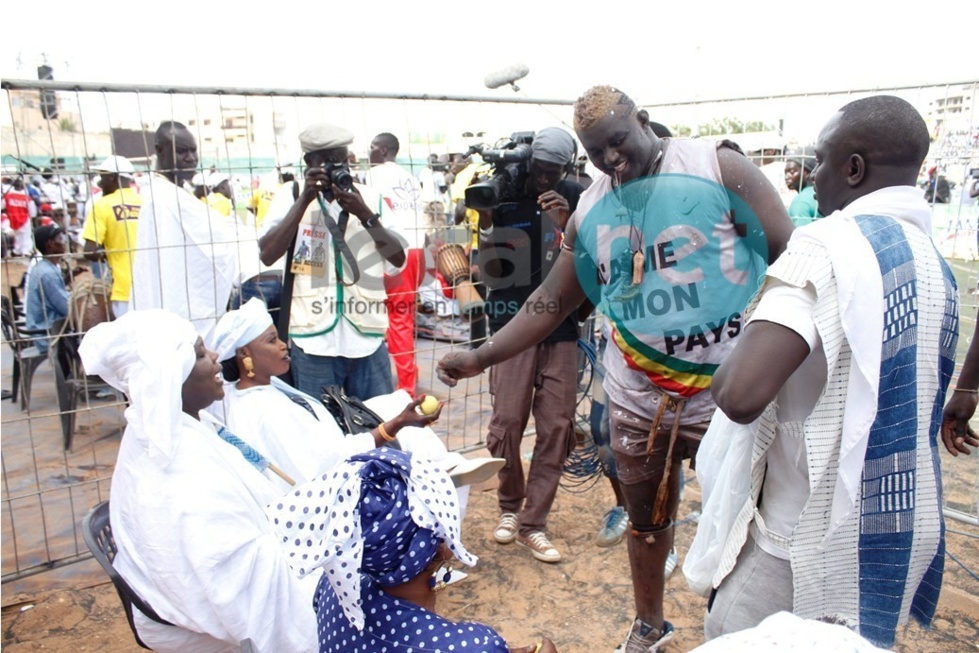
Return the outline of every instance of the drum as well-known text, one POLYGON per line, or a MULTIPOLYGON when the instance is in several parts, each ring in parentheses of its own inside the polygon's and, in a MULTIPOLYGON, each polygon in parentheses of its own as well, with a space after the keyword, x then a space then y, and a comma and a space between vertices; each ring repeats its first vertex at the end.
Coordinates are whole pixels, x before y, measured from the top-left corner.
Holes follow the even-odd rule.
POLYGON ((100 279, 75 280, 69 297, 69 323, 76 333, 83 334, 96 325, 113 319, 111 308, 111 283, 100 279))
POLYGON ((437 251, 437 266, 439 271, 453 289, 455 298, 459 306, 460 313, 465 316, 477 315, 482 312, 484 301, 472 283, 469 260, 463 247, 458 244, 444 244, 437 251))

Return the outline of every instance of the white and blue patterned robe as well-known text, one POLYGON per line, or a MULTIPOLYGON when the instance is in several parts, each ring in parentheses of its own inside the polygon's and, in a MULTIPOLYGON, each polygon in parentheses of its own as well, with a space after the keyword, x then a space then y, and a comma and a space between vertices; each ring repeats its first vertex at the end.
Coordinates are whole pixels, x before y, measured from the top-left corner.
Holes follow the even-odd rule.
MULTIPOLYGON (((932 243, 928 208, 913 187, 892 187, 862 197, 840 212, 796 231, 785 254, 770 268, 767 274, 795 287, 813 286, 817 296, 813 319, 824 348, 828 382, 804 426, 810 494, 789 543, 794 589, 794 612, 805 618, 827 618, 847 624, 878 645, 891 646, 897 626, 911 614, 924 624, 930 623, 937 604, 944 564, 944 525, 941 509, 941 477, 937 441, 946 390, 952 373, 958 329, 958 301, 954 278, 932 243)), ((757 517, 756 505, 764 482, 768 449, 780 430, 772 409, 758 423, 752 458, 752 492, 728 537, 714 587, 730 572, 746 539, 749 524, 757 517)))

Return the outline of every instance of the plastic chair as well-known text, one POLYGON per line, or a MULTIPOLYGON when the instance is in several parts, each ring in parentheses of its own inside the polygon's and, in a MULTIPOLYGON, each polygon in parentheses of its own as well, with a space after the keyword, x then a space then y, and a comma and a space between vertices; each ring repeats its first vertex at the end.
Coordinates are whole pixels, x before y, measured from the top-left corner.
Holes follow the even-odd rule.
POLYGON ((31 390, 34 373, 38 366, 47 358, 47 354, 41 351, 33 342, 34 336, 47 336, 47 330, 27 329, 19 326, 15 318, 12 304, 7 296, 0 296, 2 303, 2 328, 4 340, 10 347, 14 355, 12 375, 11 401, 16 401, 19 389, 21 398, 21 410, 29 409, 31 390))
POLYGON ((59 320, 52 327, 53 334, 50 341, 50 352, 51 364, 54 371, 56 391, 62 431, 64 451, 71 451, 77 413, 83 397, 90 393, 112 389, 101 377, 86 374, 78 352, 78 336, 67 332, 65 321, 59 320))
POLYGON ((136 594, 114 568, 113 561, 117 553, 117 548, 113 538, 109 516, 109 501, 104 501, 95 506, 83 519, 83 535, 86 543, 96 559, 111 579, 123 604, 129 625, 137 642, 142 648, 151 649, 140 638, 134 623, 133 614, 133 606, 150 619, 164 625, 174 625, 162 618, 136 594))

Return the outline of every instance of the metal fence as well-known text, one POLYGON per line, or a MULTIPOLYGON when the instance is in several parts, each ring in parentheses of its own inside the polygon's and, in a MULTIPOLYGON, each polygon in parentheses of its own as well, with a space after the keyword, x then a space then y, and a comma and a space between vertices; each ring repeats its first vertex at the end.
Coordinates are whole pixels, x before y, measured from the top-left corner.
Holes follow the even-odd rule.
MULTIPOLYGON (((316 92, 292 89, 192 88, 4 80, 0 119, 4 175, 20 173, 57 189, 51 217, 78 231, 93 193, 92 166, 110 154, 122 154, 135 163, 137 183, 153 170, 153 132, 161 121, 176 120, 188 126, 197 140, 202 171, 214 169, 229 174, 235 187, 236 214, 243 245, 254 247, 256 215, 247 208, 264 192, 275 192, 281 167, 300 164, 299 130, 320 119, 344 126, 355 134, 352 150, 364 171, 371 137, 384 131, 396 134, 402 143, 398 162, 420 173, 430 156, 464 151, 474 143, 493 144, 515 132, 571 123, 571 101, 524 98, 443 96, 403 93, 316 92)), ((125 398, 93 387, 77 389, 77 406, 69 410, 52 361, 43 357, 33 374, 29 406, 7 400, 2 403, 2 579, 3 583, 88 557, 79 529, 83 514, 106 497, 124 423, 125 398)), ((646 105, 653 118, 682 136, 721 136, 734 140, 767 171, 776 187, 784 189, 781 172, 787 147, 810 145, 824 120, 848 100, 871 91, 693 102, 667 106, 646 105)), ((469 346, 472 325, 452 312, 452 304, 435 284, 422 294, 415 353, 420 369, 419 389, 446 400, 446 410, 436 428, 450 450, 469 451, 483 447, 490 407, 486 374, 448 389, 435 378, 434 363, 451 349, 469 346)), ((975 83, 889 90, 910 99, 928 119, 935 138, 930 161, 944 170, 954 189, 979 162, 975 83)), ((973 330, 976 273, 976 206, 961 205, 956 202, 936 209, 936 236, 953 262, 963 288, 962 352, 973 330)), ((968 520, 978 515, 979 459, 947 461, 946 502, 968 520)), ((17 302, 28 258, 6 257, 2 265, 3 295, 17 302)), ((38 362, 11 346, 3 347, 3 389, 11 388, 15 360, 23 371, 38 362)), ((76 253, 65 259, 79 285, 99 272, 76 253)), ((430 226, 432 239, 468 241, 469 233, 446 224, 430 226)), ((429 251, 427 263, 434 283, 434 257, 429 251)))

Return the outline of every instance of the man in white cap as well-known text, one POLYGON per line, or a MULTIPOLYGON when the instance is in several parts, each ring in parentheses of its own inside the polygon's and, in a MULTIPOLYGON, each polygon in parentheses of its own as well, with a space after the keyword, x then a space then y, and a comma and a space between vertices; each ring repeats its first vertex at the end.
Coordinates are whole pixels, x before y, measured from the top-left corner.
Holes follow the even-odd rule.
POLYGON ((94 203, 92 211, 85 222, 83 233, 85 258, 94 262, 107 262, 112 273, 112 292, 110 297, 114 314, 117 318, 128 311, 130 291, 132 280, 132 257, 136 246, 138 221, 143 199, 134 189, 130 188, 133 179, 134 165, 123 156, 109 156, 93 169, 100 174, 98 184, 102 191, 101 197, 94 203))
MULTIPOLYGON (((562 473, 564 461, 572 446, 574 413, 577 387, 577 326, 573 316, 569 316, 543 342, 490 368, 490 389, 493 396, 493 411, 486 443, 493 456, 507 459, 507 464, 499 473, 498 498, 501 516, 493 538, 502 545, 515 541, 529 548, 535 559, 551 563, 561 561, 561 555, 545 536, 546 522, 562 473), (519 446, 532 411, 537 433, 531 466, 525 480, 519 446)), ((564 178, 577 153, 574 137, 560 127, 541 130, 533 139, 528 175, 524 187, 517 197, 500 197, 500 204, 491 211, 479 211, 479 262, 483 280, 489 289, 485 309, 493 334, 505 326, 549 273, 561 248, 561 231, 576 206, 583 187, 564 178)))
POLYGON ((145 188, 133 265, 130 310, 166 308, 191 321, 202 335, 206 335, 227 308, 233 285, 238 276, 237 234, 227 220, 212 211, 182 186, 193 178, 198 162, 196 141, 190 131, 180 122, 164 121, 155 133, 156 171, 145 188))
POLYGON ((287 309, 288 325, 280 318, 280 333, 286 330, 290 341, 294 385, 307 394, 320 396, 325 385, 339 385, 349 394, 364 399, 394 391, 385 334, 389 328, 384 277, 404 267, 406 253, 399 239, 381 224, 382 213, 386 210, 379 194, 355 183, 349 169, 348 148, 354 136, 343 128, 320 122, 304 129, 299 137, 307 167, 304 186, 294 201, 290 193, 279 193, 263 224, 259 244, 263 264, 270 265, 289 252, 283 289, 283 310, 287 309))
POLYGON ((219 172, 213 172, 207 178, 207 186, 210 191, 206 199, 207 205, 221 216, 227 218, 233 216, 235 208, 234 203, 234 192, 232 188, 230 178, 228 174, 219 172))

